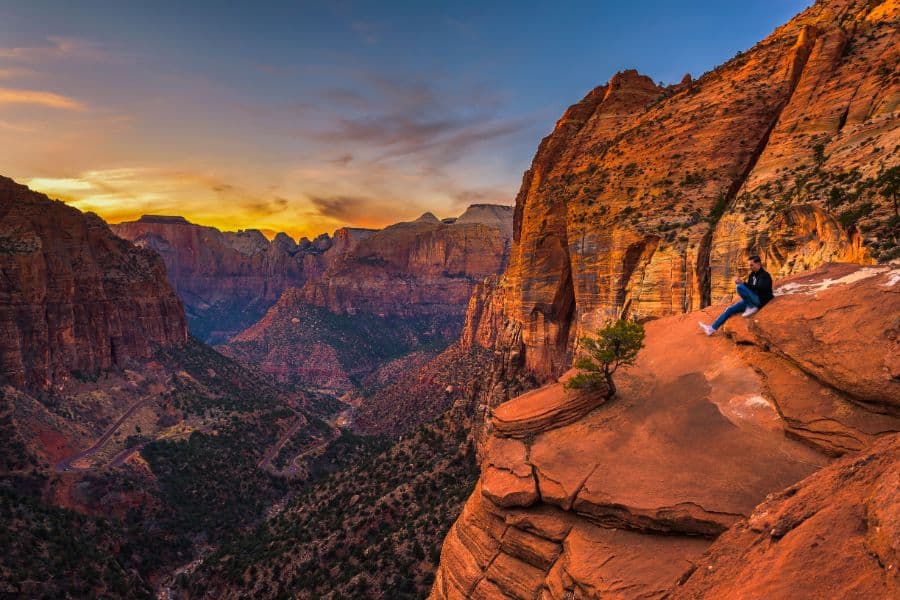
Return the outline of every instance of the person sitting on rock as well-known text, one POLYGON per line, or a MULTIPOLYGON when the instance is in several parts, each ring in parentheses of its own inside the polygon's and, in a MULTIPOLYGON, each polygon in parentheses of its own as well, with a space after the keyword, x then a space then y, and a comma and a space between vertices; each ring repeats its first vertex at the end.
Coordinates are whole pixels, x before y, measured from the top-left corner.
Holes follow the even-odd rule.
POLYGON ((715 320, 711 326, 699 321, 700 326, 707 335, 712 335, 732 316, 741 312, 743 317, 748 317, 754 314, 773 298, 773 283, 771 275, 762 267, 761 260, 758 255, 754 255, 749 258, 749 265, 751 272, 746 284, 739 278, 735 278, 736 290, 741 300, 730 306, 715 320))

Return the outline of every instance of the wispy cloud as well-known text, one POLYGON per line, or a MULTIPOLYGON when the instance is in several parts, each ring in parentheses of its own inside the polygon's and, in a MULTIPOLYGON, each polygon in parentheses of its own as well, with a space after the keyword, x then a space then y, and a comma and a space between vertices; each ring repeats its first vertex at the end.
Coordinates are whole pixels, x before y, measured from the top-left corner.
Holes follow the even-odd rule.
POLYGON ((18 67, 0 67, 0 80, 26 77, 36 75, 35 71, 31 69, 18 67))
POLYGON ((381 160, 412 156, 417 161, 431 167, 456 160, 473 150, 476 146, 520 132, 530 124, 521 119, 512 119, 500 116, 506 100, 485 85, 479 85, 442 89, 439 84, 421 79, 399 81, 367 74, 357 77, 356 86, 324 89, 319 92, 322 102, 303 106, 303 116, 307 124, 301 134, 321 144, 328 144, 344 155, 360 153, 360 146, 381 160))
POLYGON ((47 43, 36 46, 6 47, 0 48, 0 58, 26 62, 52 60, 75 60, 87 62, 105 62, 115 59, 112 55, 100 46, 90 41, 77 38, 53 36, 47 38, 47 43))
POLYGON ((81 102, 73 98, 50 92, 35 90, 6 88, 0 86, 0 106, 13 104, 32 105, 42 106, 50 108, 80 111, 87 110, 87 106, 81 102))

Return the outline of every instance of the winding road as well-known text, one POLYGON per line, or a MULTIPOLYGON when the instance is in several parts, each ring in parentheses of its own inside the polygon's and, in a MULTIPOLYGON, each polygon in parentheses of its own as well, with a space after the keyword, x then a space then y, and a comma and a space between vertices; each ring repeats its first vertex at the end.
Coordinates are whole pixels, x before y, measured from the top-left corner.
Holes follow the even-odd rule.
MULTIPOLYGON (((63 459, 56 463, 55 470, 58 473, 89 470, 92 467, 79 467, 72 464, 76 462, 91 456, 104 446, 108 440, 112 437, 123 423, 129 418, 140 408, 146 405, 154 396, 150 395, 142 398, 128 409, 128 411, 114 423, 112 427, 105 432, 97 442, 87 449, 73 456, 63 459)), ((113 464, 121 464, 131 453, 140 448, 136 447, 126 449, 117 454, 113 460, 113 464)))

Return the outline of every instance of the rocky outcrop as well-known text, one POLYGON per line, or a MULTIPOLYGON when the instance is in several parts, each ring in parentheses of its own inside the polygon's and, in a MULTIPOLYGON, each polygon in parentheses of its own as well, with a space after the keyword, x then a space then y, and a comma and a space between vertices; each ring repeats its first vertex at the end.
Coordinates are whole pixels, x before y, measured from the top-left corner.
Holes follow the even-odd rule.
POLYGON ((900 435, 894 434, 881 439, 863 453, 846 457, 797 484, 767 498, 749 517, 722 535, 698 561, 689 578, 673 590, 674 599, 723 598, 787 598, 800 596, 812 598, 894 598, 900 595, 900 485, 900 435))
MULTIPOLYGON (((896 350, 895 316, 900 313, 900 271, 895 267, 829 264, 816 271, 785 279, 775 299, 750 320, 734 318, 722 330, 727 334, 708 338, 696 326, 725 307, 719 304, 700 313, 670 316, 646 323, 646 342, 634 366, 617 376, 617 397, 568 391, 558 382, 513 399, 493 411, 483 448, 479 484, 444 543, 432 598, 469 598, 664 597, 689 577, 714 538, 729 540, 765 511, 767 497, 806 478, 838 456, 879 447, 879 439, 900 432, 900 415, 885 398, 897 399, 898 376, 891 371, 896 350)), ((756 565, 742 559, 768 551, 754 543, 756 532, 728 550, 729 569, 751 580, 756 565)), ((858 590, 886 589, 871 568, 863 572, 858 590)), ((733 581, 726 575, 687 589, 727 589, 733 581)), ((896 540, 873 529, 886 557, 897 553, 896 540)), ((828 533, 825 519, 804 535, 804 540, 828 533)), ((890 518, 891 503, 877 502, 871 510, 889 510, 881 518, 890 518)), ((785 565, 782 554, 766 556, 767 563, 785 565)), ((834 509, 854 512, 849 500, 834 509)), ((854 561, 867 557, 849 548, 854 561)), ((685 597, 729 597, 725 593, 685 597)), ((868 497, 861 489, 849 493, 868 497)))
POLYGON ((889 200, 878 192, 875 178, 896 162, 897 110, 900 92, 895 35, 899 8, 896 1, 832 0, 816 3, 756 46, 696 80, 663 89, 632 70, 621 73, 568 109, 549 136, 542 141, 517 198, 510 266, 494 288, 478 291, 483 300, 470 319, 468 341, 505 353, 546 382, 568 369, 577 337, 611 318, 626 316, 644 319, 686 312, 724 301, 750 253, 759 253, 774 276, 781 278, 833 261, 872 262, 896 256, 896 224, 889 200))
POLYGON ((0 343, 0 379, 19 387, 45 388, 65 381, 72 376, 93 377, 103 370, 124 366, 153 356, 157 346, 170 347, 184 343, 188 336, 182 305, 167 282, 164 265, 156 255, 115 236, 101 219, 92 213, 85 214, 5 178, 0 178, 0 343))
POLYGON ((305 301, 337 313, 363 313, 412 317, 452 313, 461 318, 475 282, 505 269, 511 235, 512 207, 493 205, 472 205, 459 217, 446 224, 429 213, 414 222, 396 224, 383 230, 340 228, 331 236, 323 234, 312 241, 304 238, 297 242, 281 232, 270 242, 257 230, 222 232, 214 228, 193 224, 181 217, 151 216, 111 226, 118 235, 157 252, 163 257, 171 283, 185 304, 193 334, 211 343, 224 343, 260 319, 288 287, 302 289, 305 301))

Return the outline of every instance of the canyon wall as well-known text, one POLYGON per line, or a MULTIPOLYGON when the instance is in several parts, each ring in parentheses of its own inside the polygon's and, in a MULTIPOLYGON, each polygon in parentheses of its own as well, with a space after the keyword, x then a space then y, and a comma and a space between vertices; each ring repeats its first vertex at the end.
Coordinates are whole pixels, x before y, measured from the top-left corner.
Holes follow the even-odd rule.
POLYGON ((281 232, 270 242, 257 230, 244 230, 236 232, 222 232, 215 228, 194 224, 181 217, 147 215, 136 221, 111 225, 116 234, 139 245, 156 251, 164 260, 169 280, 184 303, 192 331, 197 336, 211 343, 225 341, 260 318, 287 288, 302 286, 309 278, 318 276, 362 239, 371 234, 370 230, 345 228, 337 230, 333 237, 324 234, 312 241, 303 238, 297 243, 281 232))
POLYGON ((415 221, 395 224, 374 233, 336 264, 324 276, 308 281, 303 292, 309 303, 327 308, 335 313, 351 313, 363 312, 379 315, 419 316, 426 314, 457 315, 462 318, 475 284, 486 277, 500 273, 506 267, 512 227, 512 207, 493 205, 473 205, 457 219, 444 222, 427 213, 415 221))
POLYGON ((834 260, 868 263, 897 257, 897 222, 890 200, 879 192, 878 177, 898 161, 897 109, 900 91, 896 37, 897 3, 838 0, 817 3, 755 46, 695 81, 688 76, 678 85, 661 87, 633 70, 620 73, 567 110, 550 135, 542 141, 517 197, 510 265, 497 284, 478 291, 483 303, 471 309, 463 339, 504 353, 545 381, 561 373, 571 362, 575 339, 611 318, 628 316, 642 320, 694 310, 731 297, 734 276, 744 274, 746 257, 757 252, 776 279, 834 260))
POLYGON ((106 368, 123 367, 154 355, 155 346, 174 347, 187 341, 187 328, 181 303, 166 280, 165 267, 157 255, 116 237, 99 217, 91 213, 85 214, 5 178, 0 178, 0 338, 0 379, 19 387, 45 388, 75 376, 93 377, 106 368))
POLYGON ((257 230, 227 232, 191 223, 181 217, 151 216, 111 226, 119 236, 156 251, 164 259, 170 281, 184 302, 193 334, 211 343, 224 343, 260 319, 287 288, 303 289, 302 298, 308 303, 328 309, 334 313, 416 316, 452 313, 461 319, 474 284, 488 275, 499 273, 506 266, 512 227, 512 208, 498 205, 472 205, 458 218, 441 221, 429 214, 413 222, 399 223, 381 230, 340 228, 331 236, 324 234, 311 241, 304 238, 297 243, 281 232, 270 242, 257 230))
POLYGON ((321 255, 330 264, 318 276, 311 276, 302 287, 286 289, 277 302, 260 319, 217 349, 245 364, 253 364, 282 381, 337 394, 366 387, 362 381, 384 365, 414 351, 434 352, 458 338, 471 293, 481 279, 498 274, 506 266, 512 227, 512 207, 474 204, 458 218, 441 221, 429 213, 414 221, 395 224, 348 244, 336 260, 332 255, 338 245, 321 255))

